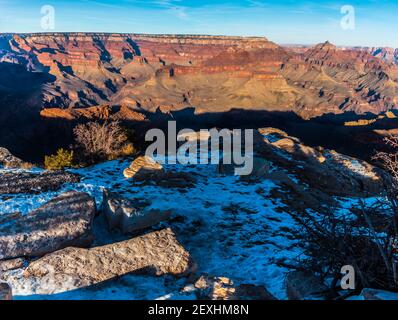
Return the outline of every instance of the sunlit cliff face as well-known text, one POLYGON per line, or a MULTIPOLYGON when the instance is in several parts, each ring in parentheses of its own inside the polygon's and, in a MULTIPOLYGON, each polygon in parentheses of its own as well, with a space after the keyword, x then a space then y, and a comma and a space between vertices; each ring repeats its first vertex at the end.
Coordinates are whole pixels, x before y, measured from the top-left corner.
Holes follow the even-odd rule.
POLYGON ((94 34, 76 33, 72 34, 39 34, 3 36, 1 42, 2 61, 20 64, 32 71, 46 73, 54 77, 53 81, 47 83, 40 88, 42 106, 47 108, 90 107, 102 104, 117 105, 126 104, 141 110, 154 111, 158 109, 178 110, 187 107, 195 107, 198 112, 219 112, 233 109, 294 111, 304 118, 308 118, 329 112, 336 113, 347 111, 379 113, 395 106, 397 97, 397 67, 390 62, 373 56, 368 50, 350 49, 340 49, 328 43, 305 49, 283 48, 263 38, 251 38, 212 36, 136 35, 118 34, 94 34))

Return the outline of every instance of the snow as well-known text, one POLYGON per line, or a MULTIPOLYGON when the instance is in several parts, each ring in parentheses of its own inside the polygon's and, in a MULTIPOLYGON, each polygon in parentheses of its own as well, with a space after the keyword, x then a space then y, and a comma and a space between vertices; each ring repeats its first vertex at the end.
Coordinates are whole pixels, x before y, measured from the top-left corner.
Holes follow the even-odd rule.
MULTIPOLYGON (((175 219, 158 227, 171 227, 182 245, 189 251, 198 266, 197 275, 205 274, 232 279, 236 285, 243 284, 263 285, 279 299, 286 299, 284 280, 288 270, 277 265, 278 261, 290 262, 301 254, 295 241, 289 237, 289 231, 296 228, 295 222, 288 213, 283 212, 283 205, 280 200, 269 196, 272 190, 281 187, 271 180, 264 180, 258 183, 247 183, 234 176, 220 176, 215 165, 195 165, 191 166, 173 165, 165 165, 165 170, 188 173, 197 180, 193 187, 185 188, 163 187, 151 184, 138 184, 124 178, 122 173, 132 160, 114 160, 88 168, 69 170, 82 176, 81 183, 67 185, 57 192, 51 192, 38 195, 17 195, 9 196, 0 203, 0 213, 19 211, 24 214, 38 207, 57 195, 68 190, 77 190, 87 192, 95 197, 98 207, 102 203, 102 191, 106 188, 125 197, 150 201, 150 207, 165 210, 171 210, 175 219)), ((171 281, 167 276, 162 278, 129 275, 101 286, 66 292, 61 288, 57 288, 59 293, 49 296, 36 294, 37 287, 51 284, 24 278, 20 269, 7 274, 13 280, 16 299, 182 299, 194 299, 193 292, 182 290, 187 284, 183 279, 171 281)), ((117 235, 110 235, 106 228, 106 224, 97 219, 96 224, 97 246, 116 239, 117 235)), ((350 200, 342 199, 342 210, 348 210, 350 200)))

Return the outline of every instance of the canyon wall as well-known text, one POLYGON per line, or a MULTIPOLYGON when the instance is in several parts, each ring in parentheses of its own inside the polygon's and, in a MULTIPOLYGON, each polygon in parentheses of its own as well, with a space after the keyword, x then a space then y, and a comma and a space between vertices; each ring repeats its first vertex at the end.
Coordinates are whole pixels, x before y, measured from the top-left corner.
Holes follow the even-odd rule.
MULTIPOLYGON (((396 107, 398 93, 397 68, 389 59, 383 59, 370 50, 340 49, 328 43, 305 49, 284 48, 262 37, 245 37, 126 34, 57 33, 53 34, 9 34, 0 36, 0 62, 22 66, 32 74, 44 74, 50 79, 32 92, 32 96, 40 96, 40 108, 83 108, 101 105, 127 105, 138 111, 177 110, 193 106, 198 113, 209 112, 222 112, 237 108, 250 110, 293 111, 306 119, 326 113, 339 113, 347 111, 380 113, 396 107)), ((0 84, 7 83, 6 79, 0 79, 0 84)))

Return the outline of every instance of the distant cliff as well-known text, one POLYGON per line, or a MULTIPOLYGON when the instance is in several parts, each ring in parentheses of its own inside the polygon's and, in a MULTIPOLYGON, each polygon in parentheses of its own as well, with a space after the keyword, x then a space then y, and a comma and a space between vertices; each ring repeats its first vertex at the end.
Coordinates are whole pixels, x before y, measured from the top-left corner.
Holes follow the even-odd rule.
MULTIPOLYGON (((398 94, 398 68, 388 59, 383 59, 370 50, 340 49, 327 42, 309 49, 283 48, 261 37, 237 37, 190 35, 105 34, 96 33, 52 33, 46 34, 4 34, 0 36, 0 62, 23 66, 35 78, 39 72, 47 79, 38 87, 29 85, 33 80, 26 74, 26 81, 14 87, 14 91, 31 88, 32 92, 26 104, 37 104, 40 95, 40 108, 78 108, 102 105, 128 105, 139 110, 154 111, 158 109, 178 110, 187 107, 195 107, 198 112, 218 112, 238 108, 261 110, 293 111, 306 118, 328 113, 339 113, 347 111, 380 113, 396 107, 398 94)), ((1 75, 0 90, 8 87, 9 79, 1 75)))

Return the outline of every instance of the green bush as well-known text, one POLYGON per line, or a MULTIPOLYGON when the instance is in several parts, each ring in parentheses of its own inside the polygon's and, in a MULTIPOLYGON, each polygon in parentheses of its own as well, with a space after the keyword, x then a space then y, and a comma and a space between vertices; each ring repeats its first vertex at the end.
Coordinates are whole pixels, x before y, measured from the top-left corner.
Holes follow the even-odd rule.
POLYGON ((73 151, 64 150, 62 148, 57 151, 57 154, 45 157, 45 168, 48 170, 63 170, 64 168, 68 168, 73 167, 73 161, 74 155, 73 151))

